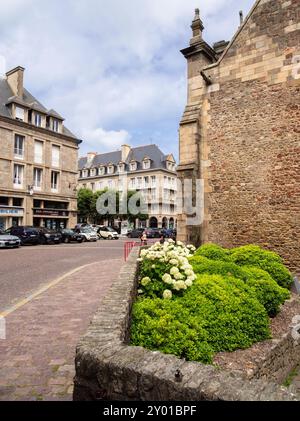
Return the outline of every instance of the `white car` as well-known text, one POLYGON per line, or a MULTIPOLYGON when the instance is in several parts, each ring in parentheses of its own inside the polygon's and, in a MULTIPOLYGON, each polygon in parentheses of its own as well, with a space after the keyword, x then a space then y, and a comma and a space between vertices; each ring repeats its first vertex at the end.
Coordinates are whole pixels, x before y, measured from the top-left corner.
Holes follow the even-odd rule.
POLYGON ((97 233, 89 227, 85 226, 87 227, 83 227, 76 230, 76 232, 80 233, 84 238, 84 241, 92 242, 96 242, 98 239, 97 233))
POLYGON ((18 237, 7 234, 2 231, 0 231, 0 248, 17 248, 20 246, 21 242, 19 238, 18 237))
POLYGON ((98 230, 98 234, 100 237, 101 238, 111 240, 115 239, 115 240, 119 239, 119 234, 111 227, 104 226, 100 226, 98 230))

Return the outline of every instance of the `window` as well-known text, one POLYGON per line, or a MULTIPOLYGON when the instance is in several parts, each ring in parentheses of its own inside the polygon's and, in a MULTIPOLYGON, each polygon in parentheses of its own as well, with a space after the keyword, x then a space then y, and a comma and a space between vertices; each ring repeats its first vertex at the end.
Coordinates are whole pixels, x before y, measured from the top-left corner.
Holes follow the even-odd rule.
POLYGON ((135 189, 136 183, 136 182, 135 178, 131 178, 130 181, 130 187, 131 189, 135 189))
POLYGON ((157 199, 157 193, 156 189, 153 189, 151 192, 151 200, 153 201, 157 199))
POLYGON ((112 180, 109 180, 108 183, 108 188, 111 189, 112 189, 113 185, 113 184, 112 180))
POLYGON ((51 174, 51 188, 52 192, 57 192, 58 190, 59 177, 59 173, 58 172, 52 171, 51 174))
POLYGON ((149 187, 149 177, 144 177, 144 187, 147 188, 149 187))
POLYGON ((135 171, 137 168, 137 163, 135 162, 131 162, 130 165, 130 171, 135 171))
POLYGON ((60 147, 58 146, 52 145, 52 166, 55 167, 59 167, 60 165, 60 147))
POLYGON ((119 164, 118 167, 118 171, 119 173, 123 173, 124 171, 124 164, 119 164))
POLYGON ((99 171, 100 175, 105 175, 105 167, 100 167, 99 171))
POLYGON ((43 142, 36 140, 35 139, 34 148, 34 162, 39 164, 43 163, 43 142))
POLYGON ((146 169, 150 169, 151 165, 151 164, 150 160, 147 160, 143 161, 143 168, 146 169))
POLYGON ((114 165, 113 167, 112 165, 108 167, 108 174, 113 174, 114 172, 114 165))
POLYGON ((91 190, 94 191, 95 189, 95 183, 91 183, 91 190))
POLYGON ((52 122, 52 130, 56 132, 59 132, 59 121, 57 119, 53 119, 52 122))
POLYGON ((17 188, 22 188, 23 186, 24 171, 24 167, 21 165, 15 164, 14 167, 14 174, 13 179, 14 187, 17 188))
POLYGON ((16 119, 22 121, 24 121, 25 113, 24 109, 20 107, 17 106, 16 109, 16 119))
POLYGON ((41 190, 42 184, 42 169, 34 168, 33 181, 34 189, 39 190, 41 190))
POLYGON ((152 187, 156 187, 156 176, 151 176, 151 185, 152 187))
POLYGON ((142 182, 143 178, 142 177, 138 177, 137 180, 137 188, 140 189, 142 188, 142 182))
POLYGON ((19 135, 15 135, 14 150, 14 154, 15 158, 21 158, 21 160, 24 156, 24 142, 25 138, 24 137, 19 135))
POLYGON ((37 113, 35 115, 35 125, 39 127, 43 126, 42 125, 42 115, 37 113))

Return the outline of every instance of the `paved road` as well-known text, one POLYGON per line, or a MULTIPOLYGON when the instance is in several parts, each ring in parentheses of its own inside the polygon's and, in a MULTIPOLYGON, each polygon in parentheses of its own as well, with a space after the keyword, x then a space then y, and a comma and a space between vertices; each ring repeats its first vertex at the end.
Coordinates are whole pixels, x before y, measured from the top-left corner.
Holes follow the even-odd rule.
POLYGON ((123 245, 125 240, 121 239, 117 241, 107 241, 103 240, 96 243, 86 243, 80 244, 36 246, 34 247, 29 246, 14 250, 0 250, 0 313, 14 305, 19 301, 49 282, 80 266, 99 261, 103 261, 103 268, 105 271, 105 262, 110 259, 122 258, 123 254, 123 245))

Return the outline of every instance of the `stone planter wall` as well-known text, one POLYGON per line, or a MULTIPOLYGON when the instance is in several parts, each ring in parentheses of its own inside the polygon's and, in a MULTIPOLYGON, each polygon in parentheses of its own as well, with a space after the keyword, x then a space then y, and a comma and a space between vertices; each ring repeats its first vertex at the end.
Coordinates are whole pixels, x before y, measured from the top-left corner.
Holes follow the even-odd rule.
POLYGON ((75 363, 76 367, 76 375, 74 381, 74 400, 79 401, 102 400, 137 400, 166 401, 170 400, 181 401, 209 401, 220 400, 225 401, 300 400, 298 396, 290 390, 275 384, 260 379, 248 380, 239 374, 221 370, 198 363, 187 362, 176 357, 128 345, 129 339, 130 317, 132 304, 136 296, 137 273, 138 267, 136 261, 139 250, 134 248, 128 261, 123 267, 119 277, 103 301, 88 330, 77 346, 75 363))

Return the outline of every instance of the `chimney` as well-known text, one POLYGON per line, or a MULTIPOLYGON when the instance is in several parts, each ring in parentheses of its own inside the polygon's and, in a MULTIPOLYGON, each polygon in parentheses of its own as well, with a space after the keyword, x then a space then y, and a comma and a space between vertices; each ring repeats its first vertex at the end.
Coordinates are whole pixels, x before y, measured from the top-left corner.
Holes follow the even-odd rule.
POLYGON ((89 152, 87 155, 87 164, 90 165, 97 154, 96 152, 89 152))
POLYGON ((17 96, 21 98, 23 97, 24 88, 23 85, 24 72, 24 68, 20 66, 19 66, 15 68, 6 73, 6 75, 7 81, 9 85, 13 92, 14 96, 17 96))
POLYGON ((125 144, 123 145, 122 146, 122 162, 125 162, 126 161, 131 150, 131 147, 129 145, 125 144))
POLYGON ((202 33, 204 29, 204 26, 202 21, 200 17, 200 11, 197 7, 197 9, 195 9, 195 16, 191 26, 193 32, 193 36, 190 42, 191 45, 195 44, 202 41, 202 33))

